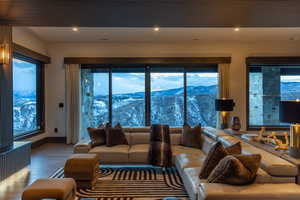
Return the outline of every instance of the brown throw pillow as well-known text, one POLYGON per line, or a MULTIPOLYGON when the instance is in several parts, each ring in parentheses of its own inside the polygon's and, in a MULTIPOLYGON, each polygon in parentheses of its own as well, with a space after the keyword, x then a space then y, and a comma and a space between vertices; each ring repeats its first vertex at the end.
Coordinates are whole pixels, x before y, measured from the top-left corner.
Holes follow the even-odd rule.
POLYGON ((222 159, 209 176, 207 180, 208 183, 222 183, 236 185, 243 185, 252 183, 255 179, 257 172, 259 168, 261 159, 261 155, 257 154, 252 154, 254 155, 229 155, 222 159))
POLYGON ((128 145, 127 139, 126 138, 125 133, 124 133, 122 128, 107 128, 106 131, 106 146, 110 147, 112 146, 126 144, 124 145, 128 145))
POLYGON ((241 142, 238 142, 234 144, 225 148, 228 154, 233 155, 233 154, 237 154, 237 155, 242 153, 242 151, 241 142))
POLYGON ((91 141, 91 146, 93 147, 103 145, 106 143, 106 132, 104 127, 102 128, 89 128, 91 127, 87 128, 87 130, 89 134, 91 141))
POLYGON ((183 126, 182 135, 182 145, 188 147, 197 148, 201 148, 201 134, 202 128, 201 130, 201 125, 198 125, 193 128, 192 128, 187 124, 183 126))
POLYGON ((209 151, 204 161, 200 171, 199 178, 202 179, 207 179, 210 174, 220 161, 221 160, 228 155, 235 154, 240 154, 241 152, 241 146, 240 142, 237 143, 231 146, 224 148, 224 147, 221 142, 218 142, 214 144, 209 151))

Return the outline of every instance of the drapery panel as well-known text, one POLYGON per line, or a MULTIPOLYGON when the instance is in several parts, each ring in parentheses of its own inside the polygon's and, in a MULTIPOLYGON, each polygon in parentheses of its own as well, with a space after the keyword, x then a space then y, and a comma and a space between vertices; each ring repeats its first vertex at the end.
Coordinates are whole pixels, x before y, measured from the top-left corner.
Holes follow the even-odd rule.
MULTIPOLYGON (((224 63, 226 64, 220 64, 218 65, 219 81, 218 85, 219 91, 219 97, 217 98, 223 98, 227 99, 230 98, 230 64, 228 63, 224 63)), ((221 112, 219 112, 217 120, 217 127, 220 128, 221 124, 221 112)), ((227 117, 228 118, 227 120, 228 122, 230 118, 230 114, 228 114, 227 117)))
POLYGON ((80 64, 67 64, 65 65, 66 75, 66 129, 67 143, 69 144, 73 144, 77 143, 80 137, 80 112, 81 105, 80 98, 81 94, 80 82, 81 84, 80 68, 80 64))

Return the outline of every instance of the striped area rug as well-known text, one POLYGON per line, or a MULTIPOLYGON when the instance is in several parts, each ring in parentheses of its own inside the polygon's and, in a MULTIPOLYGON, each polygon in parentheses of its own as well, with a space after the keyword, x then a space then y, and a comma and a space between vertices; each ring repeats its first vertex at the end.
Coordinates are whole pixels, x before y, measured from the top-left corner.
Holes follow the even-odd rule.
MULTIPOLYGON (((188 198, 181 179, 175 167, 171 168, 163 168, 146 165, 138 166, 122 166, 100 165, 99 177, 94 188, 92 189, 82 189, 78 190, 77 195, 79 199, 82 198, 89 200, 158 200, 167 197, 176 197, 183 200, 188 198)), ((50 178, 64 178, 63 168, 61 168, 54 173, 50 178)))

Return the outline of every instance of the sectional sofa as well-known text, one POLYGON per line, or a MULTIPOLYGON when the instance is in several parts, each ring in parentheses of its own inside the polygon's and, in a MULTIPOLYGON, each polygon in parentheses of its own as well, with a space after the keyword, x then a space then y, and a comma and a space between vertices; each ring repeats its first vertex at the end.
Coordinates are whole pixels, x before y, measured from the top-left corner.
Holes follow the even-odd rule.
MULTIPOLYGON (((249 200, 258 198, 267 200, 282 199, 288 200, 300 199, 300 186, 296 184, 296 177, 298 174, 298 168, 289 162, 270 153, 253 146, 218 129, 208 127, 203 129, 202 138, 200 142, 202 148, 198 149, 187 147, 181 145, 181 129, 175 128, 171 130, 171 140, 172 146, 173 162, 177 169, 183 181, 189 196, 192 200, 198 199, 201 200, 213 200, 217 199, 224 200, 245 199, 249 200), (240 141, 242 145, 243 154, 261 154, 262 158, 261 165, 254 183, 246 186, 236 186, 212 183, 205 183, 205 180, 200 180, 199 177, 200 168, 210 148, 216 141, 221 141, 223 145, 228 146, 240 141)), ((92 148, 89 140, 81 141, 74 146, 74 153, 94 153, 99 154, 101 164, 146 164, 149 148, 150 128, 127 128, 124 129, 129 145, 119 145, 111 147, 101 146, 97 146, 92 148)))

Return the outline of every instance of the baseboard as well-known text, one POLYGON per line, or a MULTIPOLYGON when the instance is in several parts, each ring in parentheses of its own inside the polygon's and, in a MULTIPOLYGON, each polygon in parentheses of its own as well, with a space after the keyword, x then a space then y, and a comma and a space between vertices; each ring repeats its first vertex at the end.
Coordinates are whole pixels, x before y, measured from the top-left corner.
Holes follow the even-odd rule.
POLYGON ((32 142, 31 148, 33 149, 39 147, 44 144, 49 143, 62 143, 66 144, 66 137, 46 137, 40 140, 38 140, 34 142, 32 142))

